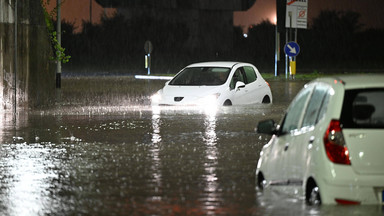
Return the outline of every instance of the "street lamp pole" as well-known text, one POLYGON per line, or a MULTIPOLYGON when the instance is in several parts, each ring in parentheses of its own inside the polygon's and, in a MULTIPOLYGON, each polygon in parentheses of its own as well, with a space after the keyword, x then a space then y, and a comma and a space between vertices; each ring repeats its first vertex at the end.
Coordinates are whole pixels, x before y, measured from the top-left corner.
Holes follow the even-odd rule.
POLYGON ((14 28, 14 42, 15 46, 14 51, 14 85, 13 83, 14 91, 14 113, 16 117, 17 107, 17 79, 18 61, 18 0, 15 0, 14 17, 14 23, 15 21, 14 28))
MULTIPOLYGON (((57 0, 57 41, 59 46, 61 47, 61 0, 57 0)), ((57 58, 57 64, 56 81, 56 88, 61 88, 61 62, 60 58, 57 58)))

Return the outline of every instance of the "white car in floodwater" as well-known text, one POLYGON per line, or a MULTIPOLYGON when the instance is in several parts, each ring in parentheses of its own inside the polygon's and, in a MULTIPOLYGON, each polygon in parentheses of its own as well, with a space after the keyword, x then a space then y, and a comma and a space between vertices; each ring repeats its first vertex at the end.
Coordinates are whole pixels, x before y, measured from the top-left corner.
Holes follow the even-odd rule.
POLYGON ((189 65, 176 74, 174 78, 165 84, 166 85, 150 98, 153 105, 193 105, 202 106, 213 105, 218 106, 241 105, 257 103, 272 103, 272 94, 268 83, 263 78, 255 66, 249 63, 233 62, 207 62, 203 63, 198 63, 189 65))
POLYGON ((384 75, 362 75, 360 76, 344 76, 332 78, 319 78, 306 85, 295 97, 279 125, 272 120, 265 120, 258 123, 257 132, 273 135, 271 139, 262 149, 256 170, 256 174, 259 187, 279 189, 283 192, 304 197, 309 204, 375 204, 384 205, 384 75))

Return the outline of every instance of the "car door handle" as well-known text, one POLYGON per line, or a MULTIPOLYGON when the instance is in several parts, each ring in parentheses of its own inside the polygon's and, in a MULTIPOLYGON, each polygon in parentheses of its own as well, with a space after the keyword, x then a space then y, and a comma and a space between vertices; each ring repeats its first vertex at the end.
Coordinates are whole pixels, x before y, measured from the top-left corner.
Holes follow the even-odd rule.
POLYGON ((284 147, 284 151, 287 151, 289 147, 289 143, 286 143, 284 147))
POLYGON ((309 144, 313 144, 313 143, 315 139, 314 135, 313 137, 312 135, 309 140, 309 144))

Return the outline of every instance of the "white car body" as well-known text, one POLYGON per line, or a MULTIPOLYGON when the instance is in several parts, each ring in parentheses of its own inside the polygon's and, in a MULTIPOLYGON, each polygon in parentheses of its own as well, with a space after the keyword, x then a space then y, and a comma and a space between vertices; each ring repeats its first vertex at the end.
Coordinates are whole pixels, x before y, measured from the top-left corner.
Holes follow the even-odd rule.
POLYGON ((215 105, 219 106, 224 105, 235 105, 259 103, 272 103, 272 94, 269 85, 263 78, 255 66, 249 63, 231 62, 206 62, 204 63, 197 63, 188 66, 175 75, 175 77, 170 81, 152 97, 152 105, 186 105, 184 106, 197 105, 203 106, 210 105, 215 105), (184 71, 196 69, 196 72, 200 74, 197 68, 205 69, 209 69, 210 73, 223 72, 227 75, 226 80, 219 84, 190 84, 185 81, 186 84, 177 84, 184 71), (253 73, 256 79, 251 82, 247 82, 246 80, 238 81, 235 85, 232 80, 236 72, 248 77, 247 73, 253 73))
POLYGON ((278 126, 267 127, 274 124, 272 120, 259 123, 258 132, 271 134, 272 138, 262 149, 256 170, 258 185, 262 188, 279 188, 288 193, 297 195, 306 199, 309 204, 384 204, 384 76, 378 75, 366 75, 362 76, 343 76, 336 78, 319 78, 306 85, 297 95, 288 108, 286 114, 278 126))

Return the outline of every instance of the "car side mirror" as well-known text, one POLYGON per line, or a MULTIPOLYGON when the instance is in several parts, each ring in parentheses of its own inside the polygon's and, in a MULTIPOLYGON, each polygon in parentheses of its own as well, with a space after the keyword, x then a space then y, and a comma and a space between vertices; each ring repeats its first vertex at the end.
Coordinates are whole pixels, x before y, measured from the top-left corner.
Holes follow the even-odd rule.
POLYGON ((277 130, 277 126, 273 119, 269 119, 268 120, 260 121, 257 126, 257 130, 256 128, 257 133, 267 134, 271 135, 276 134, 277 130))
POLYGON ((235 87, 236 91, 237 90, 241 88, 244 88, 245 87, 245 83, 240 81, 237 81, 235 87))

